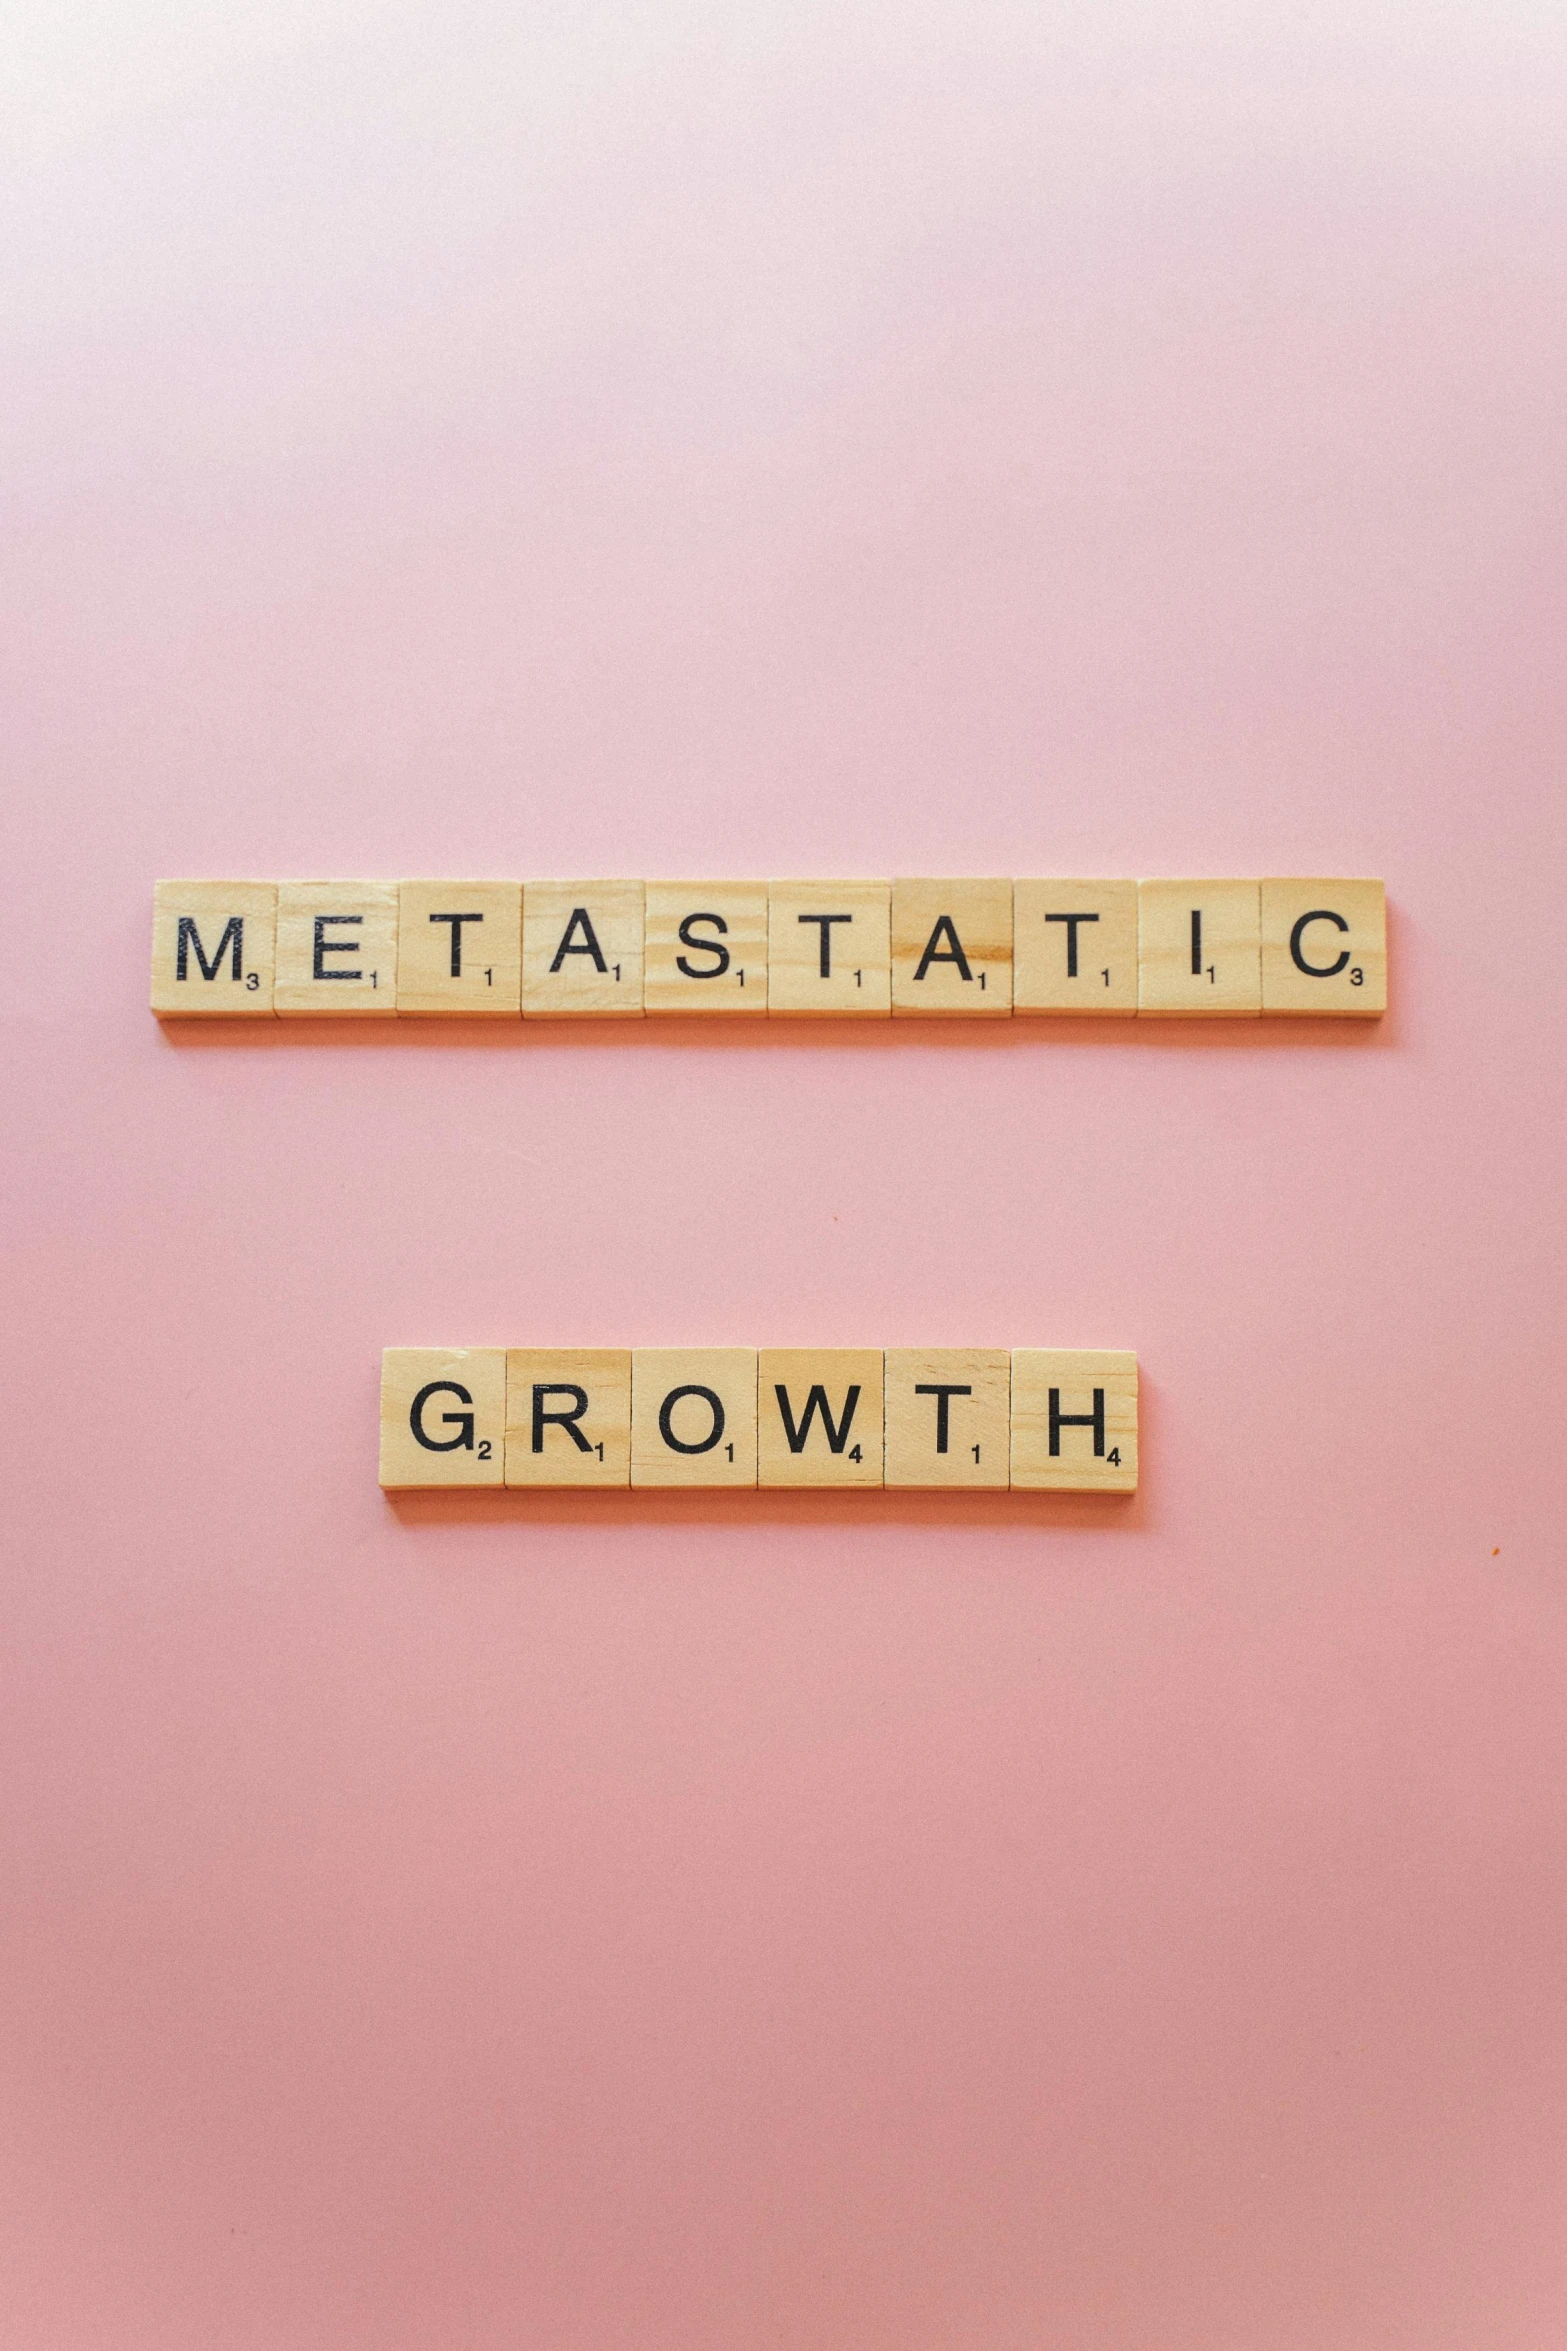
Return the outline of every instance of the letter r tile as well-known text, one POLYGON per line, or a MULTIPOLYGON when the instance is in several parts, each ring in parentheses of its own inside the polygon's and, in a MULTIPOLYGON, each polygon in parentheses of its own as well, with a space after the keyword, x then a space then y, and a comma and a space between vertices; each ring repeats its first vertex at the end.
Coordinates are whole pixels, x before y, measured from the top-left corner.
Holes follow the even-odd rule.
POLYGON ((505 1483, 510 1487, 625 1487, 629 1484, 631 1424, 631 1354, 624 1349, 511 1349, 507 1355, 507 1409, 505 1483))

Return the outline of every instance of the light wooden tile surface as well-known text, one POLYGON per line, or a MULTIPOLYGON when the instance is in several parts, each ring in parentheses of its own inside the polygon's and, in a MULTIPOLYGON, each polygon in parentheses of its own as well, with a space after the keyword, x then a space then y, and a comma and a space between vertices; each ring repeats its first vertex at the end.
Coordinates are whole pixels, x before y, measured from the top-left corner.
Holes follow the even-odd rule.
POLYGON ((637 1487, 755 1486, 757 1479, 757 1354, 746 1348, 681 1348, 633 1350, 633 1422, 631 1483, 637 1487))
POLYGON ((911 879, 894 880, 891 905, 892 1005, 894 1016, 1008 1017, 1012 1009, 1013 889, 1011 879, 911 879))
POLYGON ((764 1487, 879 1487, 883 1482, 883 1357, 880 1349, 763 1349, 758 1359, 759 1483, 764 1487))
POLYGON ((273 1017, 277 884, 251 880, 164 880, 155 884, 150 1007, 161 1016, 273 1017))
POLYGON ((395 1016, 397 1007, 398 885, 368 881, 283 882, 278 886, 275 1008, 280 1016, 347 1017, 395 1016))
POLYGON ((894 1488, 1005 1488, 1010 1480, 1010 1359, 1006 1349, 957 1348, 953 1349, 892 1349, 885 1351, 885 1484, 894 1488))
POLYGON ((765 1017, 768 1009, 768 885, 764 882, 649 882, 646 886, 644 1004, 649 1013, 699 1014, 720 1012, 765 1017))
POLYGON ((450 1016, 519 1018, 521 979, 521 884, 503 881, 405 880, 398 885, 398 946, 396 1008, 402 1017, 450 1016))
POLYGON ((890 883, 870 881, 775 881, 769 884, 769 1010, 776 1014, 887 1018, 891 1011, 890 883))
POLYGON ((1138 1003, 1138 910, 1136 881, 1021 878, 1014 883, 1013 998, 1014 1012, 1078 1015, 1136 1014, 1138 1003))
POLYGON ((1017 1489, 1131 1492, 1138 1481, 1138 1370, 1136 1354, 1127 1351, 1018 1349, 1012 1352, 1011 1483, 1017 1489))
POLYGON ((1263 878, 1261 889, 1263 1010, 1266 1014, 1377 1017, 1387 1009, 1386 915, 1384 884, 1378 879, 1295 878, 1263 878))
POLYGON ((631 1417, 631 1353, 624 1349, 510 1349, 507 1354, 505 1483, 509 1486, 627 1487, 630 1479, 631 1417))
POLYGON ((504 1477, 506 1410, 506 1352, 501 1348, 419 1349, 393 1347, 384 1351, 382 1368, 379 1481, 384 1488, 459 1487, 500 1487, 504 1477))
POLYGON ((641 1017, 644 1009, 644 885, 640 880, 528 881, 523 892, 523 969, 522 1008, 524 1017, 641 1017))
POLYGON ((1260 883, 1247 879, 1152 879, 1139 883, 1139 1014, 1146 1016, 1215 1017, 1257 1015, 1261 1011, 1260 922, 1260 883))

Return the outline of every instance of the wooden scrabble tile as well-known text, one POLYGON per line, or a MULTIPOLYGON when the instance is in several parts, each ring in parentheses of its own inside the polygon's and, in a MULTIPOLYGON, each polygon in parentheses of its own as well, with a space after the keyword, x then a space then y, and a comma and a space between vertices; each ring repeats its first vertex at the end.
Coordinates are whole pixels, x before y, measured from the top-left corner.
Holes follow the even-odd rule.
POLYGON ((1260 953, 1260 884, 1253 879, 1157 880, 1139 882, 1139 1013, 1146 1016, 1258 1015, 1261 1008, 1260 953))
POLYGON ((1019 879, 1014 884, 1013 1001, 1016 1013, 1085 1014, 1136 1014, 1138 1001, 1138 914, 1136 881, 1019 879))
POLYGON ((523 974, 522 1007, 524 1017, 577 1016, 641 1017, 644 1009, 644 887, 641 881, 528 881, 523 892, 523 974))
POLYGON ((631 1353, 621 1349, 511 1349, 507 1355, 505 1483, 510 1487, 627 1487, 630 1477, 631 1417, 631 1353))
POLYGON ((885 1352, 885 1485, 890 1488, 1005 1488, 1009 1483, 1010 1423, 1010 1357, 1004 1349, 892 1349, 885 1352))
POLYGON ((928 1015, 1009 1016, 1012 1009, 1013 906, 1011 880, 957 879, 950 880, 906 879, 893 882, 891 904, 892 1008, 894 1016, 928 1015))
POLYGON ((279 1016, 391 1016, 397 1008, 398 885, 368 881, 284 882, 278 885, 277 956, 274 1003, 279 1016))
POLYGON ((268 1017, 273 1015, 276 885, 267 881, 160 881, 155 885, 151 991, 151 1009, 161 1017, 182 1015, 268 1017))
POLYGON ((1262 946, 1262 1008, 1265 1014, 1323 1014, 1376 1017, 1386 1010, 1386 937, 1384 884, 1378 879, 1265 878, 1261 884, 1262 946))
POLYGON ((398 886, 398 943, 396 1009, 400 1016, 519 1017, 521 977, 521 884, 502 881, 409 881, 398 886))
POLYGON ((890 883, 870 881, 775 881, 769 884, 769 1009, 773 1014, 888 1017, 890 1013, 890 883))
POLYGON ((759 1484, 764 1487, 879 1487, 883 1482, 883 1359, 881 1350, 839 1349, 763 1349, 758 1356, 759 1484))
POLYGON ((1015 1349, 1012 1360, 1011 1484, 1020 1489, 1130 1492, 1137 1486, 1137 1358, 1132 1352, 1119 1351, 1015 1349))
POLYGON ((768 1008, 768 918, 766 882, 678 881, 646 883, 644 1003, 648 1013, 734 1013, 764 1016, 768 1008))
POLYGON ((383 1353, 379 1484, 390 1489, 433 1487, 498 1487, 503 1483, 506 1415, 506 1353, 500 1348, 456 1349, 387 1348, 383 1353))
POLYGON ((757 1482, 757 1355, 744 1347, 633 1350, 631 1483, 634 1487, 755 1486, 757 1482))

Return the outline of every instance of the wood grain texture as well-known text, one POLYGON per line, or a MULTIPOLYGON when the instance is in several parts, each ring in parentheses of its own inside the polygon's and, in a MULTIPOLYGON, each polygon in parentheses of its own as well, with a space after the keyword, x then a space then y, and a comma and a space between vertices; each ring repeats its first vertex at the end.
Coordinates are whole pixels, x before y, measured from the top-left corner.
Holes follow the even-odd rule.
POLYGON ((520 1017, 522 888, 518 882, 404 880, 398 887, 398 943, 396 1009, 401 1017, 520 1017))
POLYGON ((503 1348, 419 1349, 394 1347, 384 1350, 382 1366, 379 1482, 385 1489, 500 1487, 504 1476, 506 1385, 506 1356, 503 1348))
POLYGON ((891 900, 892 1010, 895 1016, 1009 1017, 1012 1009, 1013 896, 1011 879, 913 879, 894 880, 891 900))
POLYGON ((281 882, 277 902, 277 956, 274 1002, 278 1015, 286 1017, 391 1017, 397 1010, 398 885, 368 881, 281 882))
POLYGON ((631 1353, 623 1349, 524 1348, 507 1350, 505 1481, 509 1487, 627 1487, 630 1481, 631 1419, 631 1353))
POLYGON ((769 1009, 773 1014, 887 1018, 891 1008, 890 882, 869 881, 806 881, 775 881, 769 884, 769 1009))
POLYGON ((746 1348, 635 1349, 632 1361, 632 1486, 637 1487, 755 1487, 757 1480, 757 1354, 746 1348))
POLYGON ((883 1357, 881 1349, 764 1349, 758 1356, 759 1484, 764 1487, 880 1487, 883 1482, 883 1357))
POLYGON ((1384 885, 1380 879, 1272 877, 1261 882, 1262 968, 1262 1007, 1265 1014, 1375 1018, 1387 1009, 1386 913, 1384 885))
POLYGON ((275 935, 277 890, 275 883, 251 880, 166 880, 155 883, 150 1008, 161 1017, 272 1018, 274 1013, 275 935))
POLYGON ((525 1018, 641 1018, 644 1011, 644 884, 639 880, 556 881, 527 881, 523 891, 523 961, 522 1010, 525 1018))
POLYGON ((1151 1017, 1255 1016, 1261 1011, 1260 924, 1260 883, 1247 879, 1156 879, 1139 882, 1139 1013, 1151 1017))
POLYGON ((1138 1008, 1138 894, 1135 880, 1019 879, 1014 884, 1013 1000, 1014 1012, 1077 1015, 1135 1015, 1138 1008))
POLYGON ((646 883, 644 1003, 648 1013, 703 1014, 721 1013, 765 1017, 768 1009, 768 885, 764 882, 698 881, 646 883))
POLYGON ((1006 1488, 1010 1479, 1010 1359, 1006 1349, 892 1349, 885 1352, 885 1484, 890 1488, 1006 1488))
POLYGON ((1014 1488, 1034 1490, 1132 1492, 1138 1482, 1138 1370, 1136 1354, 1127 1351, 1022 1349, 1013 1351, 1011 1403, 1011 1482, 1014 1488))

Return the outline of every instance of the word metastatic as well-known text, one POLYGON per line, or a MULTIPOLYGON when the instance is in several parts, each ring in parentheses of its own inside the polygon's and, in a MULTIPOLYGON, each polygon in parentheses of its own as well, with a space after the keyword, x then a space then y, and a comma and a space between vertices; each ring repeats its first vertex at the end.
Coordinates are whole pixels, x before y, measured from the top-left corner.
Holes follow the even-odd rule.
POLYGON ((553 1348, 387 1349, 382 1360, 380 1483, 387 1489, 438 1487, 824 1487, 1132 1492, 1137 1484, 1137 1358, 1126 1351, 1022 1349, 553 1348))
POLYGON ((159 1016, 621 1017, 672 1014, 1009 1017, 1015 1014, 1152 1016, 1379 1015, 1386 1007, 1385 890, 1375 879, 1300 877, 1196 880, 604 881, 167 881, 156 884, 151 1005, 159 1016))

